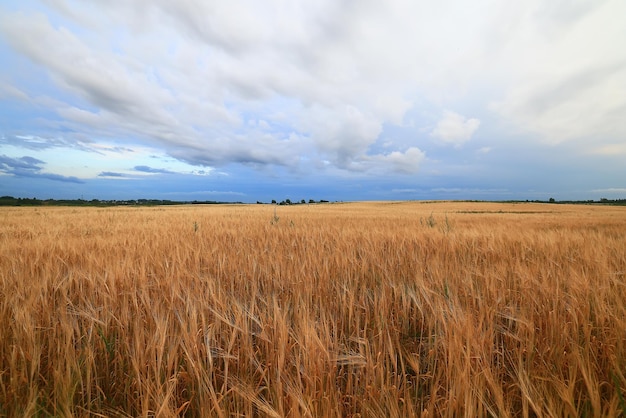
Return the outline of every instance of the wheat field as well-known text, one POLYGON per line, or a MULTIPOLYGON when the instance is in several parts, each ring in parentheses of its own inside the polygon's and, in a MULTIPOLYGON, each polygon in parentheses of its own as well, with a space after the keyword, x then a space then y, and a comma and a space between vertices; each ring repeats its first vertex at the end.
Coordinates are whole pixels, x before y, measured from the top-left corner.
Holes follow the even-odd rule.
POLYGON ((620 416, 626 409, 626 207, 456 202, 370 202, 295 206, 243 205, 89 208, 53 207, 0 209, 0 416, 259 417, 505 417, 620 416))

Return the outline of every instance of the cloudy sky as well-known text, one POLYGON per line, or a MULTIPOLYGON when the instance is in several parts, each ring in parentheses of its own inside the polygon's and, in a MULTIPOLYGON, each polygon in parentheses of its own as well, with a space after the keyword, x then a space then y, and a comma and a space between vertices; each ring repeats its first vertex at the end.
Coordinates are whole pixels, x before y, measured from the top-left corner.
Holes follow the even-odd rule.
POLYGON ((24 0, 0 2, 0 195, 41 198, 219 200, 253 202, 285 199, 370 200, 407 199, 577 199, 626 198, 626 2, 622 0, 432 1, 400 0, 264 0, 90 0, 24 0))

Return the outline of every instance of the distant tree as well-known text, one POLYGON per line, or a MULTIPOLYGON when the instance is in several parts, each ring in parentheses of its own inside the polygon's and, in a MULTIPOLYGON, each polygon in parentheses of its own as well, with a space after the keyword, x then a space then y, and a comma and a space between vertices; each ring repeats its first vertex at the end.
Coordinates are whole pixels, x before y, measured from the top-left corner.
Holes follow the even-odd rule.
POLYGON ((555 199, 551 197, 549 200, 549 203, 555 203, 555 199))
POLYGON ((275 199, 272 199, 271 203, 274 204, 276 204, 277 203, 275 199))
POLYGON ((313 204, 316 203, 315 200, 311 199, 309 199, 309 204, 313 204))
POLYGON ((285 202, 285 204, 289 205, 293 204, 292 203, 290 199, 286 199, 285 202))
POLYGON ((299 202, 302 204, 305 204, 306 203, 305 199, 303 199, 299 202))

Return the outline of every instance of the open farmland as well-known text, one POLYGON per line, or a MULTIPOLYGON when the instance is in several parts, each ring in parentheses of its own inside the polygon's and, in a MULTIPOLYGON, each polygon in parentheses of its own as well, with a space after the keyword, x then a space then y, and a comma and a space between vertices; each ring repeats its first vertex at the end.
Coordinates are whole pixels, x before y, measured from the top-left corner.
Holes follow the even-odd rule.
POLYGON ((211 416, 327 417, 499 416, 618 416, 626 407, 626 207, 444 202, 371 203, 275 206, 268 205, 87 208, 0 208, 0 416, 211 416))

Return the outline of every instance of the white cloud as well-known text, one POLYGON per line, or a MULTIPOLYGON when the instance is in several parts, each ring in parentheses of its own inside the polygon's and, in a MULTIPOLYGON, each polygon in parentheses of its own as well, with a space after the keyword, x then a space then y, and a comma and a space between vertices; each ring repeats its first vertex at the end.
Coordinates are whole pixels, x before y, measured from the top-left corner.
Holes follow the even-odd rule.
POLYGON ((435 128, 432 130, 431 135, 439 139, 443 142, 453 144, 458 146, 468 141, 480 126, 480 121, 475 118, 467 118, 461 115, 451 111, 445 111, 442 117, 438 122, 435 128))
MULTIPOLYGON (((626 4, 622 0, 554 1, 530 0, 509 5, 495 0, 420 2, 405 0, 347 2, 290 0, 207 2, 196 0, 177 1, 115 0, 84 3, 76 0, 25 0, 14 6, 0 7, 0 35, 20 58, 27 57, 39 70, 31 83, 10 65, 0 81, 0 96, 21 106, 32 106, 34 116, 6 134, 23 133, 23 126, 34 126, 51 147, 70 144, 132 144, 153 148, 186 163, 207 167, 243 164, 254 167, 281 166, 294 173, 308 170, 414 174, 424 162, 428 136, 458 147, 472 139, 480 127, 482 136, 506 155, 507 138, 521 130, 536 134, 549 144, 577 138, 588 141, 598 155, 622 155, 626 126, 623 116, 626 105, 626 51, 617 40, 626 39, 626 4), (391 128, 399 126, 405 129, 402 139, 391 128), (440 115, 441 109, 462 109, 464 115, 448 110, 440 115), (433 115, 440 116, 433 126, 433 115)), ((452 157, 439 147, 441 165, 452 157)), ((492 148, 481 145, 477 153, 487 153, 492 148)), ((100 169, 117 173, 120 168, 100 169)))
POLYGON ((592 148, 591 153, 594 154, 609 156, 626 156, 626 143, 620 143, 618 144, 608 144, 597 147, 592 148))
POLYGON ((199 165, 221 165, 229 163, 295 165, 303 153, 330 160, 340 168, 348 168, 354 159, 362 157, 381 131, 383 122, 399 123, 410 105, 397 88, 385 83, 384 72, 375 78, 359 74, 360 63, 344 48, 351 48, 354 41, 349 34, 341 34, 340 21, 328 21, 327 10, 343 14, 331 3, 316 6, 288 7, 280 1, 269 6, 276 14, 244 1, 220 5, 191 2, 144 3, 145 13, 137 14, 137 8, 126 2, 113 2, 101 18, 111 24, 110 28, 89 18, 91 14, 83 8, 69 14, 66 2, 51 2, 78 25, 85 24, 80 37, 71 26, 57 26, 50 16, 7 13, 2 26, 13 47, 47 70, 60 87, 79 100, 55 101, 53 108, 67 130, 110 139, 130 136, 165 149, 172 156, 199 165), (244 115, 251 113, 260 123, 247 124, 244 115), (117 41, 107 45, 102 33, 117 41), (286 102, 290 107, 274 107, 274 103, 286 102), (283 113, 287 119, 276 120, 275 115, 283 113))
POLYGON ((27 101, 28 97, 26 94, 16 87, 7 83, 0 81, 0 98, 2 99, 9 98, 13 98, 17 99, 21 101, 27 101))
POLYGON ((405 151, 404 153, 396 151, 382 155, 378 155, 371 157, 371 160, 385 167, 390 167, 392 172, 407 174, 414 174, 418 172, 425 157, 424 152, 414 146, 405 151))
POLYGON ((576 139, 585 138, 596 141, 613 140, 626 136, 626 121, 623 116, 626 105, 626 50, 618 47, 618 40, 626 38, 626 27, 623 23, 623 17, 626 13, 626 3, 618 0, 588 2, 538 2, 524 14, 515 16, 516 23, 515 31, 508 33, 499 58, 494 64, 498 71, 508 73, 508 85, 501 98, 491 102, 491 108, 516 125, 519 130, 531 132, 547 143, 554 144, 576 139))
POLYGON ((332 108, 315 105, 303 111, 298 116, 300 120, 296 127, 306 135, 310 135, 313 142, 322 155, 341 168, 349 168, 355 159, 365 154, 368 148, 376 139, 382 130, 382 121, 372 114, 365 114, 356 107, 348 105, 339 106, 332 108))

